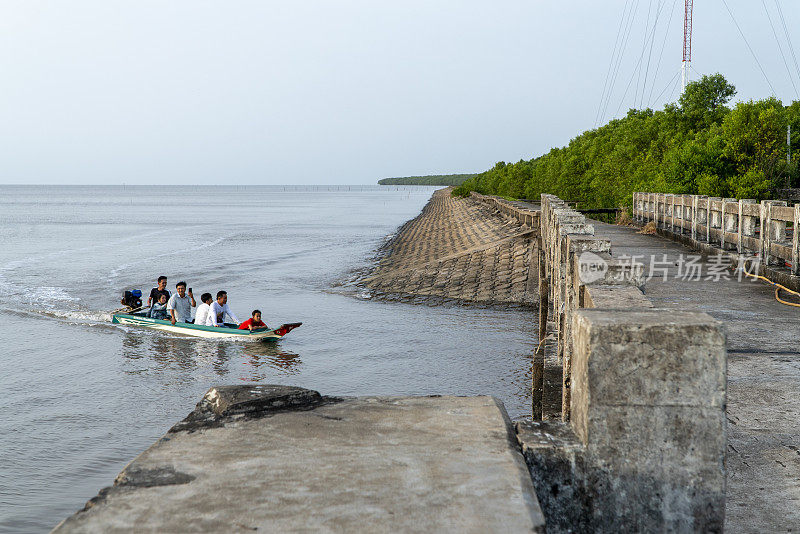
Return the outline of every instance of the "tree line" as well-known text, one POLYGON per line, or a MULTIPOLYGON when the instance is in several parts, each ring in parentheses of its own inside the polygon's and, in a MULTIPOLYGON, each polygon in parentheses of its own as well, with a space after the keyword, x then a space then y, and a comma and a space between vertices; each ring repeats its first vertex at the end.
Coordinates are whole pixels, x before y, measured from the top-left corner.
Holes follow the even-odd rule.
POLYGON ((736 89, 719 73, 688 84, 677 103, 668 103, 662 111, 631 109, 624 118, 613 120, 599 128, 587 131, 572 139, 567 146, 553 149, 542 156, 513 163, 498 162, 493 168, 470 178, 455 190, 454 194, 467 195, 471 191, 513 198, 538 198, 543 193, 555 194, 563 199, 581 201, 584 208, 630 206, 634 191, 761 199, 770 198, 777 188, 800 187, 800 171, 795 161, 800 147, 800 101, 787 106, 774 97, 727 106, 736 89), (790 125, 793 133, 791 147, 787 147, 787 129, 790 125), (787 152, 791 149, 792 163, 787 162, 787 152))
POLYGON ((379 180, 377 184, 384 185, 413 185, 456 186, 460 185, 470 178, 476 176, 476 174, 450 174, 448 175, 433 175, 405 177, 387 178, 379 180))

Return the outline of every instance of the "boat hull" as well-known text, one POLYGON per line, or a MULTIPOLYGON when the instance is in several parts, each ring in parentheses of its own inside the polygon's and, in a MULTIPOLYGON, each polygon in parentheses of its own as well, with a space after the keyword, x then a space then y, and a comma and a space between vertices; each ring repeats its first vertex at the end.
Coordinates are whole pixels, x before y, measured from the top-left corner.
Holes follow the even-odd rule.
POLYGON ((302 323, 285 324, 276 329, 254 331, 246 330, 239 330, 236 325, 227 324, 223 327, 218 327, 176 322, 175 326, 170 321, 151 318, 134 314, 116 313, 112 315, 112 323, 116 324, 137 326, 195 337, 225 339, 234 339, 246 341, 259 341, 280 339, 302 323))

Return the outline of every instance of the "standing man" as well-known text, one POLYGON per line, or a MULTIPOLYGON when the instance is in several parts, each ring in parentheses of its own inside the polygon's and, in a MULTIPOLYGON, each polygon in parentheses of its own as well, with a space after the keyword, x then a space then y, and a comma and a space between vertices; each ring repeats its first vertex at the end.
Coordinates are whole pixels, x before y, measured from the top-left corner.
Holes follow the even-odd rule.
POLYGON ((227 295, 226 291, 218 291, 216 301, 211 304, 211 308, 208 315, 206 325, 209 326, 215 326, 220 327, 224 326, 224 315, 227 314, 232 318, 235 323, 239 323, 238 318, 232 312, 227 304, 227 295))
POLYGON ((191 307, 196 307, 196 302, 190 288, 187 295, 187 282, 181 281, 176 284, 176 294, 170 297, 167 304, 167 310, 170 315, 170 320, 173 325, 178 321, 186 323, 191 322, 191 307))
POLYGON ((157 287, 152 289, 148 298, 147 306, 151 306, 153 304, 158 303, 159 299, 162 294, 166 295, 167 299, 169 299, 171 295, 167 289, 166 291, 167 277, 165 276, 159 276, 157 280, 157 287))

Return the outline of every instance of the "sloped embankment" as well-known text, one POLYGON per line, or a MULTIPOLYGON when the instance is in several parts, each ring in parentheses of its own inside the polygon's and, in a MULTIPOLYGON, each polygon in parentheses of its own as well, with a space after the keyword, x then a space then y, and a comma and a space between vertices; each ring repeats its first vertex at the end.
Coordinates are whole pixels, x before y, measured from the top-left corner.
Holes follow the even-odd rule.
POLYGON ((380 248, 377 266, 361 282, 375 297, 405 300, 428 299, 452 299, 471 302, 536 305, 536 239, 534 230, 503 214, 489 204, 470 198, 451 197, 450 188, 437 191, 418 217, 404 224, 393 238, 380 248))

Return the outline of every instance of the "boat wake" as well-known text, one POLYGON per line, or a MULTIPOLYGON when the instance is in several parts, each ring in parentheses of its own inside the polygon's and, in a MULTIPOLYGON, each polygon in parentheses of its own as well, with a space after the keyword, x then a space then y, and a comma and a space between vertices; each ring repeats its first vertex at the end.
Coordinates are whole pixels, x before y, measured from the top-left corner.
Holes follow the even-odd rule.
POLYGON ((111 324, 111 313, 98 311, 84 310, 34 309, 14 308, 0 304, 0 312, 11 314, 26 318, 36 318, 40 319, 47 318, 61 320, 67 323, 94 326, 117 326, 111 324))
POLYGON ((29 287, 11 283, 0 272, 0 311, 31 317, 45 317, 65 320, 70 323, 93 324, 108 323, 111 319, 111 313, 85 309, 80 306, 80 299, 70 294, 66 288, 54 286, 29 287))

